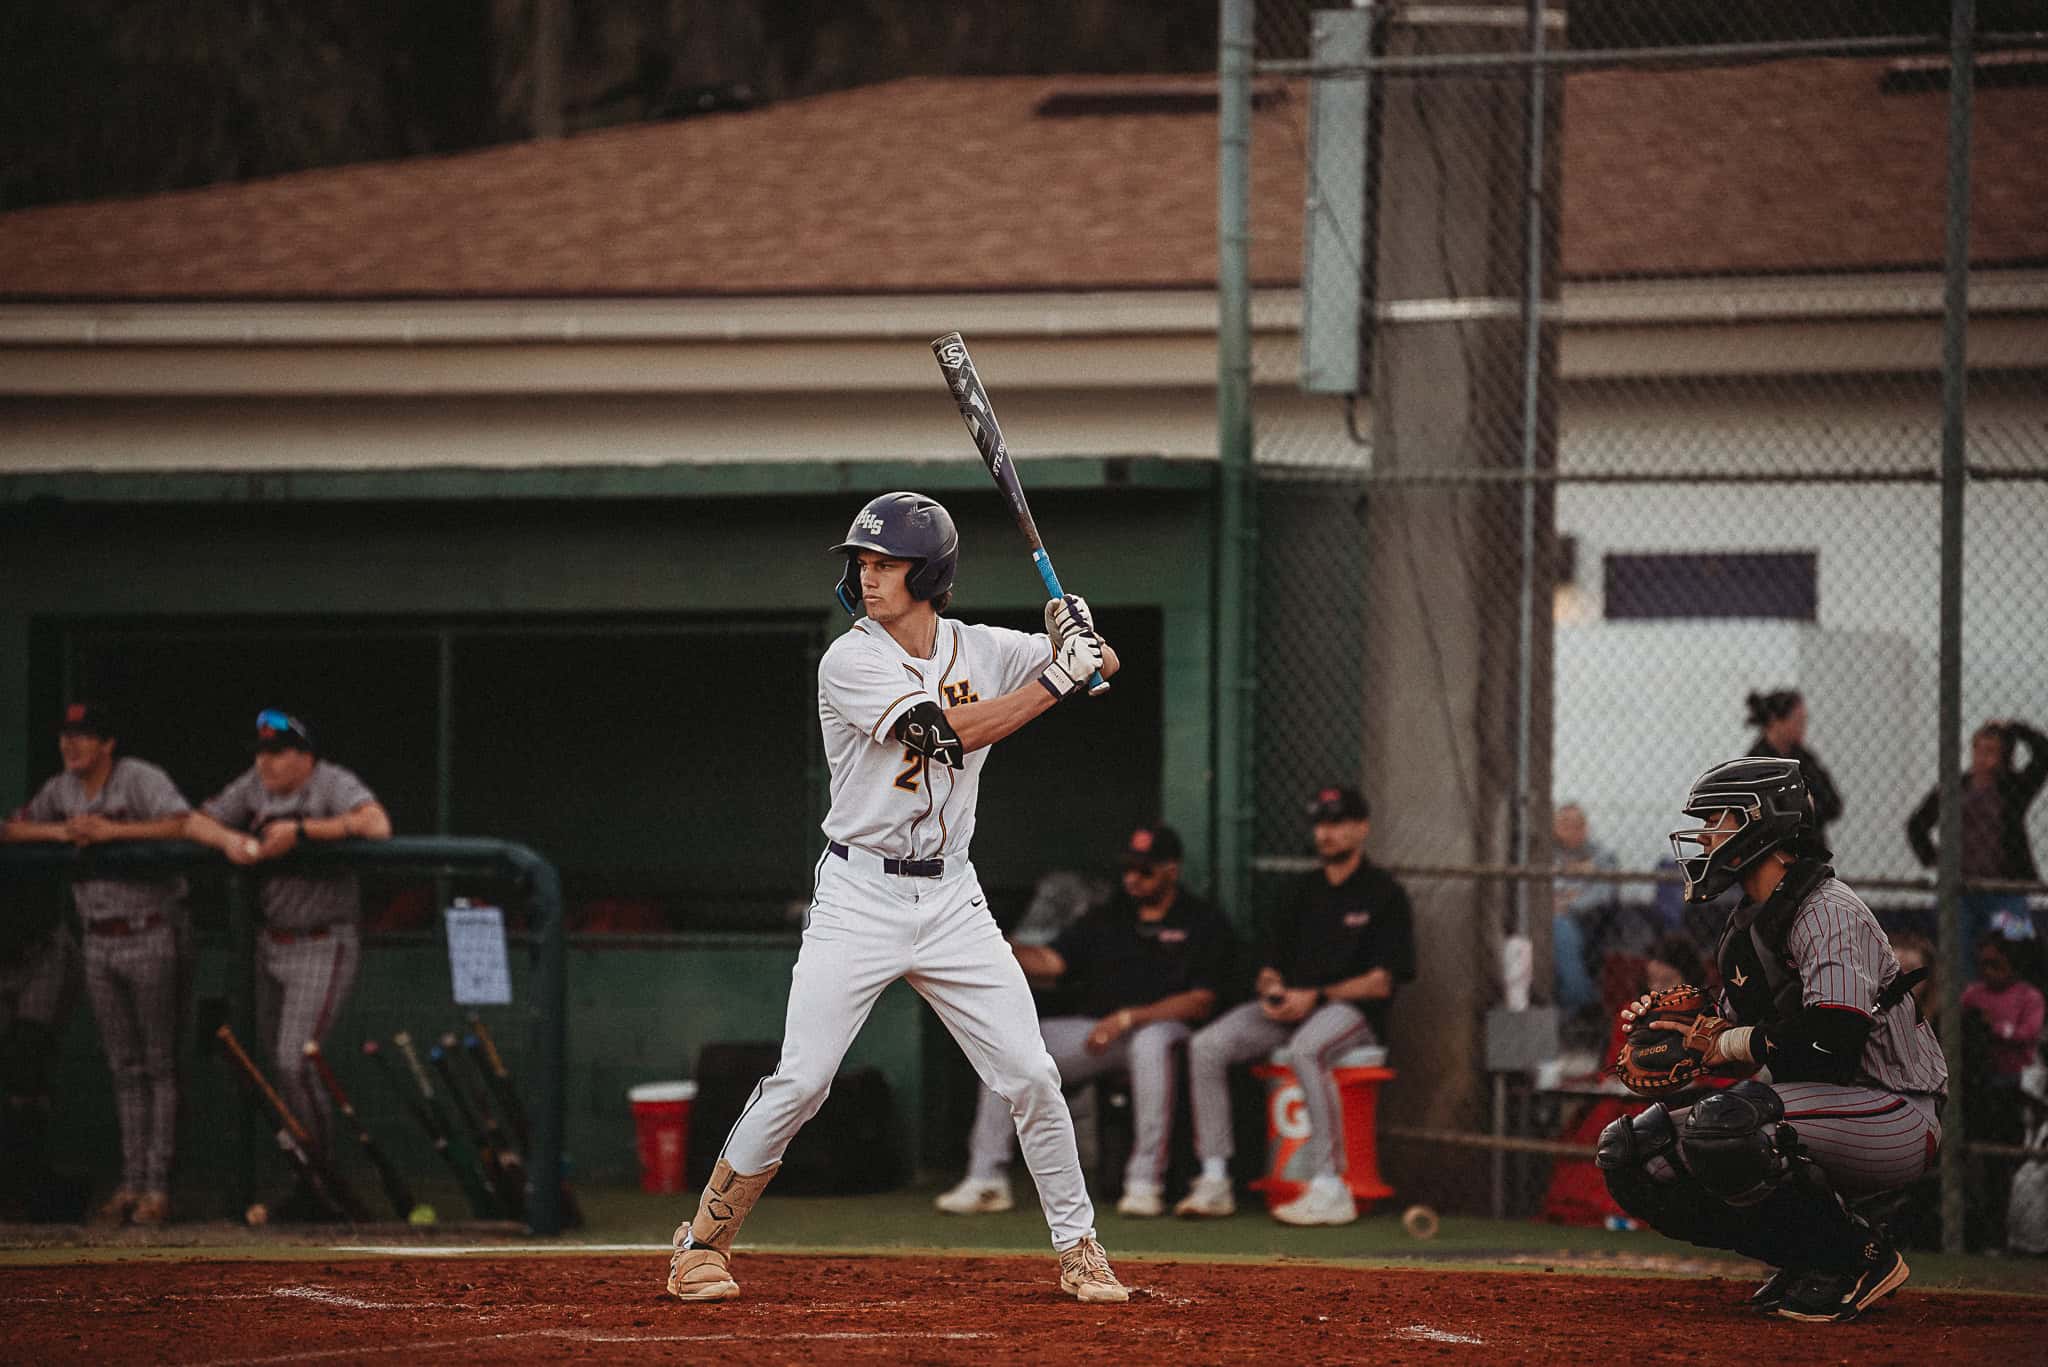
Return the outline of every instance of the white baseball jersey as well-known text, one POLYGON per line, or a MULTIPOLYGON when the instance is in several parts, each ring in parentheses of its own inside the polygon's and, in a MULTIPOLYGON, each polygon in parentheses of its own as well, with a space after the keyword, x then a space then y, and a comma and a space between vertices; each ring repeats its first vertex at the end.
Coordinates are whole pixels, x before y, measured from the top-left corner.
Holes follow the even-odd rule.
POLYGON ((879 624, 857 620, 825 653, 819 666, 819 712, 830 773, 831 807, 822 827, 829 839, 900 859, 966 858, 974 829, 979 777, 990 746, 965 755, 963 769, 931 764, 892 738, 891 731, 908 710, 927 700, 943 708, 1005 694, 1038 677, 1053 659, 1047 636, 941 618, 932 659, 912 657, 879 624))

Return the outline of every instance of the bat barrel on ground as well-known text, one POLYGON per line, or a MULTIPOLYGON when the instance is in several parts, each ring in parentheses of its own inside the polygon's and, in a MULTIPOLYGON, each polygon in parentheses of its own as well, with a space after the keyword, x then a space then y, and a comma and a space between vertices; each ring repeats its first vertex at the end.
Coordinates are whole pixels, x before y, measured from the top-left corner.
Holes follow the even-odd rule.
MULTIPOLYGON (((1049 598, 1058 599, 1065 595, 1039 532, 986 391, 960 333, 951 332, 933 341, 930 345, 972 439, 1027 545, 1049 598)), ((1091 695, 1106 692, 1111 687, 1098 670, 1089 679, 1086 686, 1091 695)))
POLYGON ((500 1201, 514 1218, 523 1218, 524 1204, 523 1172, 509 1170, 497 1148, 487 1138, 483 1127, 455 1075, 449 1053, 443 1045, 437 1044, 428 1049, 428 1058, 441 1077, 452 1106, 476 1150, 487 1178, 500 1201))
POLYGON ((214 1032, 233 1073, 273 1122, 275 1139, 301 1185, 331 1214, 348 1222, 366 1217, 366 1212, 351 1190, 316 1151, 308 1131, 243 1047, 229 1025, 223 1024, 214 1032))
MULTIPOLYGON (((484 1181, 475 1162, 466 1159, 453 1143, 434 1103, 431 1085, 415 1059, 411 1059, 413 1077, 409 1080, 375 1039, 365 1040, 362 1051, 376 1063, 405 1108, 427 1135, 432 1146, 455 1175, 473 1215, 479 1218, 500 1218, 504 1212, 484 1181)), ((409 1053, 409 1035, 400 1049, 400 1053, 409 1053)))
POLYGON ((303 1051, 317 1077, 340 1113, 353 1128, 359 1144, 376 1169, 385 1192, 399 1218, 410 1220, 414 1218, 419 1205, 403 1175, 364 1124, 316 1041, 308 1040, 303 1051))

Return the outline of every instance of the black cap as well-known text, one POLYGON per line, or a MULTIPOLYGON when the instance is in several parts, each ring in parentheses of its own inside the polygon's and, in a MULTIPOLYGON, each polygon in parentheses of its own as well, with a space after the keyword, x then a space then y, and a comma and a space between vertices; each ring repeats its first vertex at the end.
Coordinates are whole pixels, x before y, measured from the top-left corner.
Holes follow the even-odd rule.
POLYGON ((1359 790, 1353 787, 1332 785, 1318 790, 1306 809, 1312 821, 1319 823, 1369 819, 1369 804, 1359 790))
POLYGON ((315 754, 316 748, 309 729, 298 719, 278 709, 264 709, 256 718, 255 750, 259 752, 274 752, 295 749, 315 754))
POLYGON ((1184 848, 1180 837, 1171 827, 1161 823, 1138 827, 1129 836, 1124 847, 1123 862, 1126 867, 1149 867, 1160 863, 1177 862, 1183 857, 1184 848))
POLYGON ((58 728, 60 734, 89 734, 102 739, 114 739, 118 732, 107 709, 95 703, 78 701, 66 705, 58 728))

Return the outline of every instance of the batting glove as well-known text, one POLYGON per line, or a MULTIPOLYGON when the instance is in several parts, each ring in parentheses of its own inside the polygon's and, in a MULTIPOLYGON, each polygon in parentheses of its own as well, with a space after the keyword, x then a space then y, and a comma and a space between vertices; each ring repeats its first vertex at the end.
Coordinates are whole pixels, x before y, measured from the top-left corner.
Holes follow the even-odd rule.
POLYGON ((1104 660, 1101 640, 1091 631, 1076 631, 1066 637, 1060 644, 1052 662, 1038 680, 1057 699, 1064 698, 1101 668, 1104 660))

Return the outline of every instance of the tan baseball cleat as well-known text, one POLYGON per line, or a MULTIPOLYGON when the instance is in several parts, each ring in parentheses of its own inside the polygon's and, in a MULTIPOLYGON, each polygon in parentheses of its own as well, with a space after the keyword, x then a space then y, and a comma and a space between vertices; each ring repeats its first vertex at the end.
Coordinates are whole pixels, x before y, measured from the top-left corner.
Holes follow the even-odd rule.
POLYGON ((1120 1303, 1128 1300, 1129 1292, 1117 1279, 1100 1244, 1091 1238, 1084 1237, 1058 1255, 1061 1289, 1081 1301, 1095 1303, 1120 1303))
POLYGON ((110 1224, 117 1225, 125 1223, 136 1206, 142 1198, 140 1193, 130 1188, 122 1187, 115 1190, 94 1212, 93 1220, 94 1224, 110 1224))
MULTIPOLYGON (((669 1294, 683 1301, 703 1301, 737 1298, 740 1289, 731 1275, 726 1255, 718 1249, 698 1246, 676 1249, 672 1254, 670 1272, 665 1286, 669 1294)), ((679 1242, 686 1230, 687 1226, 678 1229, 676 1236, 679 1242)))
POLYGON ((136 1203, 129 1216, 130 1222, 138 1226, 161 1226, 169 1220, 170 1204, 166 1192, 153 1191, 143 1195, 136 1203))

